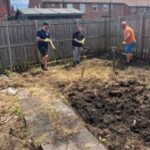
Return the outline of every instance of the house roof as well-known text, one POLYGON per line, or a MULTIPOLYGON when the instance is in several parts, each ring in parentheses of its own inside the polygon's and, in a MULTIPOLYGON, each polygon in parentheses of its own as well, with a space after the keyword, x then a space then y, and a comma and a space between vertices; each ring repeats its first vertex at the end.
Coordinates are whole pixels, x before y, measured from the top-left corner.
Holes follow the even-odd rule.
POLYGON ((20 9, 16 12, 18 13, 19 12, 24 15, 27 16, 43 16, 41 15, 46 16, 53 16, 68 15, 81 15, 85 13, 76 9, 72 9, 64 8, 62 9, 58 8, 54 9, 50 8, 26 8, 24 9, 20 9))
MULTIPOLYGON (((111 3, 124 4, 128 5, 129 6, 150 6, 150 0, 111 0, 111 3)), ((65 3, 63 2, 78 3, 110 3, 110 0, 40 0, 43 2, 60 2, 65 3)))

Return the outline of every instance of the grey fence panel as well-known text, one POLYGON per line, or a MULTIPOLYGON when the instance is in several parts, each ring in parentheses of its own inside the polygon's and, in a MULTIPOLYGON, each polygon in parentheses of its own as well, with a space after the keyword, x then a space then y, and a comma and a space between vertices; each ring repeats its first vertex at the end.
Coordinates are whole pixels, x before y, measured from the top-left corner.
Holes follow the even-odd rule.
MULTIPOLYGON (((68 19, 62 20, 46 20, 50 26, 49 30, 52 39, 57 48, 56 51, 51 50, 51 47, 49 50, 50 61, 56 59, 61 59, 69 57, 72 57, 72 33, 74 32, 77 25, 80 25, 82 28, 86 38, 86 45, 91 48, 91 52, 96 53, 104 52, 112 46, 116 46, 120 47, 123 40, 123 35, 122 30, 120 25, 121 21, 127 21, 130 26, 134 29, 136 36, 137 41, 137 45, 134 51, 135 56, 141 58, 149 60, 150 58, 150 32, 149 28, 150 20, 150 15, 143 15, 139 16, 121 17, 116 18, 106 19, 100 19, 78 20, 72 19, 66 20, 68 19)), ((11 67, 11 64, 13 67, 26 64, 35 63, 39 62, 40 55, 39 55, 37 46, 36 37, 36 32, 40 29, 43 22, 41 21, 9 21, 9 22, 0 23, 0 67, 11 67), (5 23, 8 23, 8 29, 7 27, 5 23)))

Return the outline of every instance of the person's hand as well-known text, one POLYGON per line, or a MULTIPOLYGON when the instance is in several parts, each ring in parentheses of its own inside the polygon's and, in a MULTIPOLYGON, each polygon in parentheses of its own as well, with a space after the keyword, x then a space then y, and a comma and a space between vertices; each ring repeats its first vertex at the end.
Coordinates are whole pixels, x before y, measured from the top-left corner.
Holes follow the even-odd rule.
POLYGON ((50 40, 51 39, 48 38, 44 39, 44 42, 50 42, 50 40))
POLYGON ((81 41, 84 46, 85 43, 85 39, 84 39, 81 41))
POLYGON ((85 43, 85 39, 84 39, 80 41, 80 44, 84 45, 85 43))

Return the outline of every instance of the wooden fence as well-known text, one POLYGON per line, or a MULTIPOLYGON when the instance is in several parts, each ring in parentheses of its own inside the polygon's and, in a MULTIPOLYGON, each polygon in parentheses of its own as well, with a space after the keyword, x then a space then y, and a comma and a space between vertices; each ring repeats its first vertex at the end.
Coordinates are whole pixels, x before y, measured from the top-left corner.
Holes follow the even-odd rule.
MULTIPOLYGON (((36 32, 40 29, 42 22, 40 21, 13 21, 9 22, 5 22, 2 24, 0 24, 0 67, 8 67, 12 68, 17 66, 20 65, 36 63, 39 61, 39 57, 37 48, 36 37, 36 32)), ((104 51, 105 33, 105 21, 100 21, 95 20, 91 21, 85 20, 86 21, 80 20, 48 20, 50 21, 46 21, 50 24, 50 33, 53 40, 55 44, 57 49, 56 52, 51 50, 49 50, 50 61, 51 60, 56 59, 60 59, 70 57, 72 56, 72 45, 71 47, 72 39, 72 34, 75 30, 76 25, 79 24, 83 27, 83 32, 84 32, 87 39, 87 43, 88 45, 92 50, 92 52, 99 52, 100 49, 104 51)))
POLYGON ((122 32, 120 24, 123 21, 127 21, 129 25, 130 26, 134 29, 136 37, 137 43, 136 47, 134 49, 134 55, 138 58, 140 58, 146 60, 150 60, 150 24, 150 15, 142 15, 140 16, 136 16, 122 17, 114 18, 108 21, 109 26, 110 24, 110 29, 108 26, 108 36, 107 40, 108 46, 121 46, 121 44, 123 40, 122 32))
MULTIPOLYGON (((75 30, 75 26, 79 24, 82 28, 87 40, 86 43, 91 49, 92 53, 98 53, 106 51, 109 47, 114 46, 121 46, 122 40, 122 32, 120 24, 123 20, 127 21, 131 27, 135 30, 137 41, 137 45, 135 49, 134 48, 134 53, 137 57, 146 59, 150 59, 150 29, 149 31, 150 16, 146 15, 142 15, 140 16, 127 17, 125 18, 121 17, 109 19, 105 19, 77 20, 51 20, 47 21, 50 25, 50 33, 53 40, 57 48, 56 52, 50 50, 49 52, 50 60, 67 58, 72 56, 72 48, 71 44, 72 38, 72 34, 75 30)), ((31 64, 39 62, 39 56, 37 48, 36 39, 36 34, 37 30, 39 30, 42 23, 41 21, 9 21, 7 22, 0 23, 0 68, 5 67, 13 68, 14 67, 26 64, 31 64)))

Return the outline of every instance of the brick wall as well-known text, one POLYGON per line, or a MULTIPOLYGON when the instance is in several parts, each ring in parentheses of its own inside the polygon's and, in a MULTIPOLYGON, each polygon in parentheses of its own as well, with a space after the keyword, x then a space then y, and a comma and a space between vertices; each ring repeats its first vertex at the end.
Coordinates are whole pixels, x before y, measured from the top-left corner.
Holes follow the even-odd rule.
POLYGON ((11 11, 10 10, 10 2, 7 0, 0 0, 0 21, 3 21, 4 20, 6 15, 9 16, 10 16, 11 11))
MULTIPOLYGON (((94 4, 88 3, 87 5, 86 3, 86 11, 84 16, 83 14, 83 18, 94 18, 105 17, 109 17, 110 13, 109 12, 109 6, 107 3, 108 9, 108 11, 104 11, 103 6, 104 8, 104 4, 95 4, 97 7, 97 11, 96 9, 94 12, 93 7, 94 4)), ((130 14, 130 10, 128 6, 124 4, 113 4, 112 7, 111 12, 112 16, 126 16, 130 14)), ((55 2, 51 3, 50 2, 48 3, 43 3, 43 8, 60 8, 62 6, 65 8, 67 8, 67 4, 66 3, 62 5, 63 4, 57 3, 53 3, 55 2)), ((74 3, 73 6, 74 8, 79 9, 80 9, 80 3, 74 3)))
POLYGON ((42 7, 42 3, 41 0, 29 0, 29 7, 28 5, 29 8, 40 7, 38 6, 42 7))
MULTIPOLYGON (((93 18, 108 17, 110 16, 109 9, 108 7, 108 11, 104 11, 103 6, 104 8, 104 4, 100 3, 99 4, 93 3, 95 4, 89 3, 84 4, 86 5, 86 11, 84 16, 83 14, 83 18, 93 18), (97 11, 95 11, 93 10, 93 6, 94 4, 97 5, 97 11)), ((134 15, 138 15, 142 13, 142 9, 143 9, 142 7, 136 8, 136 11, 130 7, 125 4, 121 4, 117 3, 118 4, 112 4, 111 15, 114 16, 123 16, 134 15)), ((37 7, 40 2, 41 9, 42 8, 59 8, 64 7, 62 8, 67 8, 67 3, 62 3, 64 4, 57 2, 49 2, 45 3, 43 2, 42 4, 41 0, 30 0, 29 7, 33 8, 36 4, 37 7)), ((77 3, 73 2, 75 3, 69 3, 74 5, 72 6, 77 9, 80 9, 80 3, 77 3)), ((150 8, 144 9, 147 11, 150 8)), ((106 5, 109 7, 109 4, 106 5)))
POLYGON ((43 3, 42 7, 43 5, 43 8, 61 8, 61 4, 59 3, 43 3))

